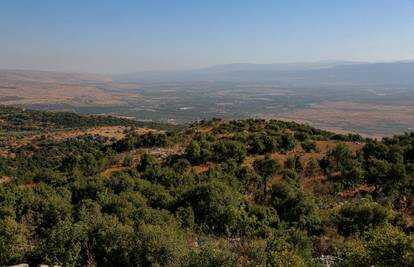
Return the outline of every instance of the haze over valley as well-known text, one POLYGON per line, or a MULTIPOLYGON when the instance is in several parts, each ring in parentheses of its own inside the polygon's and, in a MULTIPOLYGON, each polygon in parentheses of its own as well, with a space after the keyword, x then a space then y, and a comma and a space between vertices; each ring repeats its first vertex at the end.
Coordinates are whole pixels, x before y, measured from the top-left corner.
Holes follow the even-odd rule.
POLYGON ((110 75, 18 70, 0 70, 0 104, 45 110, 75 111, 84 114, 109 114, 143 121, 166 122, 174 124, 185 124, 196 120, 220 117, 227 119, 257 118, 293 120, 340 133, 350 132, 375 137, 388 136, 410 130, 414 125, 414 63, 409 61, 399 62, 369 63, 338 61, 322 61, 311 63, 281 64, 240 64, 218 65, 206 68, 184 71, 157 71, 110 75))

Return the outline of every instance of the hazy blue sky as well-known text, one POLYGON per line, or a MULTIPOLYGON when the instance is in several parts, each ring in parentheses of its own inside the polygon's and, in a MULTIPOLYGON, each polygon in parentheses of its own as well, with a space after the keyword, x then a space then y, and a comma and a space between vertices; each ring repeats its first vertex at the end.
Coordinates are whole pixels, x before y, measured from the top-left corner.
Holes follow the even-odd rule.
POLYGON ((208 65, 240 62, 263 63, 274 63, 333 59, 375 61, 414 59, 414 0, 244 0, 197 0, 187 1, 164 0, 132 1, 86 0, 0 0, 0 68, 16 68, 64 71, 121 72, 161 69, 178 69, 204 67, 208 65))

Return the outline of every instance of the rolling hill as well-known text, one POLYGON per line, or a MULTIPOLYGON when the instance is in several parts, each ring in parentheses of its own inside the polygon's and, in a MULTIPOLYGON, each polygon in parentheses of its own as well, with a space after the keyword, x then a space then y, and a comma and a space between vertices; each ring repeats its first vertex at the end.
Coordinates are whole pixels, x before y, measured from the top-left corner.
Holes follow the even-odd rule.
POLYGON ((411 266, 414 261, 414 132, 378 141, 355 135, 340 135, 292 122, 252 119, 199 121, 177 131, 139 130, 129 126, 112 131, 110 127, 97 127, 97 122, 113 125, 128 122, 111 118, 80 117, 76 114, 54 114, 7 108, 1 112, 2 122, 20 122, 21 127, 33 127, 34 122, 51 123, 38 128, 38 132, 15 132, 8 128, 0 128, 0 265, 13 265, 18 263, 84 266, 165 266, 177 267, 212 266, 328 266, 411 266), (77 121, 84 127, 76 133, 62 126, 72 126, 77 121), (57 126, 60 133, 49 131, 57 126))

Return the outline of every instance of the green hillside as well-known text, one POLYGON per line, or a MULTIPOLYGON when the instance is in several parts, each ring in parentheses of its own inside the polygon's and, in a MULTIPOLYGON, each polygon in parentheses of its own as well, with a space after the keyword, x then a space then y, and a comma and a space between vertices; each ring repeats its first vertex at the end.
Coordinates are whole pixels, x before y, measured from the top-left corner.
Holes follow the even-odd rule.
MULTIPOLYGON (((357 135, 339 135, 292 122, 253 120, 224 121, 215 119, 208 121, 202 121, 175 131, 158 131, 139 134, 131 131, 123 138, 116 140, 97 135, 85 135, 59 140, 43 138, 18 147, 10 143, 1 144, 4 152, 0 159, 0 265, 10 265, 24 262, 32 264, 54 264, 66 266, 323 266, 328 262, 341 266, 414 266, 414 237, 413 233, 414 197, 414 133, 384 139, 380 141, 365 139, 357 135)), ((135 127, 135 122, 109 117, 82 117, 69 113, 47 113, 2 107, 0 118, 8 124, 1 131, 23 130, 26 124, 30 127, 81 127, 122 124, 135 127)))

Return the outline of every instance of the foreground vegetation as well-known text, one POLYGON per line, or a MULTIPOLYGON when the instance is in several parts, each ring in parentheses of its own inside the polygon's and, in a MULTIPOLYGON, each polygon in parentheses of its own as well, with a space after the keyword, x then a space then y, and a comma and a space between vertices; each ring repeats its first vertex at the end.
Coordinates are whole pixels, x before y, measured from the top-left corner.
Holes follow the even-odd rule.
POLYGON ((363 138, 357 135, 338 135, 295 123, 257 120, 227 121, 216 120, 197 122, 185 129, 165 132, 161 131, 137 134, 132 127, 123 139, 114 140, 97 135, 85 135, 63 140, 40 139, 19 148, 5 142, 2 147, 13 152, 0 157, 0 264, 7 265, 25 262, 33 264, 43 263, 67 266, 311 266, 322 266, 327 262, 339 266, 414 266, 414 249, 413 220, 414 206, 414 133, 376 141, 363 138))

